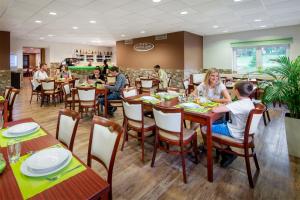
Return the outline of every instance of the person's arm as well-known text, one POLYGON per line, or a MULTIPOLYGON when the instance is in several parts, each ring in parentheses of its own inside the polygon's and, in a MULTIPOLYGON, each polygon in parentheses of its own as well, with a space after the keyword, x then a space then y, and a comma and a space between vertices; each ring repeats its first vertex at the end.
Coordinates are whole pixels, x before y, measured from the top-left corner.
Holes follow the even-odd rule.
POLYGON ((119 92, 122 86, 124 80, 125 81, 127 80, 122 76, 119 77, 118 75, 116 82, 114 86, 111 86, 107 85, 106 88, 112 91, 119 92))
POLYGON ((230 110, 224 105, 220 105, 222 106, 214 107, 212 110, 212 112, 219 113, 229 112, 230 110))
POLYGON ((227 89, 223 89, 221 93, 224 98, 220 99, 216 98, 210 98, 208 99, 214 102, 221 103, 228 103, 232 101, 231 96, 229 94, 227 89))

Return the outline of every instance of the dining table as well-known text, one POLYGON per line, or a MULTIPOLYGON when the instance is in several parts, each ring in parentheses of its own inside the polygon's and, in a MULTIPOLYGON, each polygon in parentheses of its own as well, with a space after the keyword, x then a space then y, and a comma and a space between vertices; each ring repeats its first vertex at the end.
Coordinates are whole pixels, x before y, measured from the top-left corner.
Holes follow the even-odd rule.
MULTIPOLYGON (((186 109, 184 111, 184 120, 187 120, 193 122, 198 123, 202 126, 207 126, 206 143, 207 152, 206 150, 207 158, 207 178, 209 182, 213 182, 213 151, 212 130, 212 123, 217 120, 223 117, 224 116, 220 113, 215 113, 210 110, 206 112, 201 112, 193 111, 186 109)), ((163 102, 153 103, 147 101, 143 101, 144 109, 150 111, 148 110, 152 110, 153 106, 157 104, 158 105, 166 107, 176 107, 180 103, 177 97, 173 97, 175 98, 168 99, 163 102)), ((141 97, 145 96, 149 96, 149 94, 145 93, 130 98, 137 99, 141 99, 141 97)))
MULTIPOLYGON (((74 161, 81 166, 81 170, 77 173, 72 175, 61 172, 61 176, 57 176, 62 179, 55 184, 50 181, 44 185, 45 189, 35 194, 33 191, 42 188, 33 188, 41 182, 49 180, 42 177, 28 177, 20 173, 20 168, 16 168, 22 161, 21 157, 31 156, 30 152, 36 152, 46 148, 50 148, 55 145, 62 145, 54 137, 41 127, 39 131, 45 133, 38 137, 27 140, 21 142, 21 152, 19 161, 16 163, 9 164, 7 147, 0 147, 0 153, 2 153, 6 162, 6 168, 0 176, 0 199, 74 199, 108 199, 109 185, 106 180, 101 177, 72 153, 74 161), (24 182, 24 180, 28 180, 28 182, 24 182), (22 181, 23 178, 23 185, 21 185, 22 181)), ((22 123, 35 121, 32 119, 28 118, 7 123, 9 127, 22 123)), ((66 168, 72 164, 71 162, 66 168)))

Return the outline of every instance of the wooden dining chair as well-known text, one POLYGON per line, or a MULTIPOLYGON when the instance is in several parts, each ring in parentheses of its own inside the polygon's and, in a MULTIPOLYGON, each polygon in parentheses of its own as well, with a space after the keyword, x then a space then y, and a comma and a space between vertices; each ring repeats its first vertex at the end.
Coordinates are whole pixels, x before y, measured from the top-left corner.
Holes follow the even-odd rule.
POLYGON ((179 88, 172 87, 168 87, 167 90, 168 93, 173 94, 178 94, 179 92, 179 88))
POLYGON ((92 165, 92 159, 98 161, 106 169, 108 173, 107 177, 107 181, 110 187, 109 195, 109 199, 112 200, 112 181, 113 169, 116 156, 119 143, 123 130, 121 126, 114 122, 104 118, 95 115, 92 122, 92 126, 90 135, 88 151, 87 164, 90 168, 92 165))
POLYGON ((59 111, 57 126, 56 133, 56 139, 60 141, 63 144, 71 151, 73 151, 73 147, 75 136, 77 131, 78 125, 80 119, 80 115, 78 112, 71 110, 67 109, 63 109, 59 111))
POLYGON ((128 88, 124 88, 121 93, 121 95, 123 98, 127 98, 131 97, 136 96, 138 95, 138 91, 136 87, 130 87, 128 88))
POLYGON ((7 99, 8 100, 10 96, 11 92, 11 90, 14 88, 11 86, 5 86, 5 89, 3 95, 4 99, 7 99))
POLYGON ((191 74, 190 77, 191 84, 196 85, 196 86, 200 84, 200 83, 204 81, 205 73, 198 73, 194 74, 191 74))
POLYGON ((249 184, 251 188, 254 188, 254 183, 251 170, 250 162, 250 158, 253 157, 257 171, 256 170, 255 177, 256 179, 260 169, 255 151, 254 135, 257 131, 259 123, 264 111, 265 111, 265 106, 262 104, 257 104, 254 109, 251 110, 248 116, 244 133, 244 137, 242 140, 233 138, 231 137, 213 133, 212 138, 214 147, 218 149, 219 151, 228 153, 243 157, 245 158, 246 167, 248 178, 249 184), (240 150, 243 152, 229 150, 228 147, 233 147, 238 150, 240 150), (250 151, 251 148, 251 153, 250 151))
POLYGON ((55 82, 55 80, 42 80, 41 83, 41 107, 42 107, 46 99, 49 103, 52 96, 52 102, 53 100, 55 107, 56 105, 56 101, 60 94, 60 91, 56 89, 55 82))
POLYGON ((79 103, 78 95, 74 95, 72 94, 72 90, 69 83, 66 83, 62 85, 62 88, 64 96, 65 108, 69 107, 70 109, 74 109, 73 107, 74 105, 79 103))
POLYGON ((33 78, 31 77, 29 77, 29 79, 31 87, 31 91, 30 104, 31 104, 33 96, 35 95, 37 97, 36 99, 37 103, 38 101, 41 97, 41 91, 35 90, 33 84, 33 78))
POLYGON ((179 155, 181 156, 183 179, 184 183, 187 183, 186 169, 185 165, 185 155, 190 152, 194 152, 196 161, 198 163, 197 143, 197 134, 196 129, 200 126, 195 124, 191 129, 187 129, 183 127, 183 119, 184 112, 182 108, 168 108, 156 105, 155 104, 153 111, 156 127, 156 131, 155 142, 152 160, 151 167, 155 167, 154 166, 157 150, 157 148, 170 154, 179 155), (170 150, 169 145, 177 146, 181 150, 170 150), (166 144, 167 148, 161 145, 162 142, 166 144))
POLYGON ((78 93, 79 107, 79 112, 81 113, 81 117, 83 116, 84 110, 87 114, 89 109, 92 109, 92 113, 96 114, 96 110, 97 111, 99 115, 99 104, 97 100, 96 102, 96 91, 95 87, 78 87, 77 89, 78 93))
POLYGON ((155 129, 155 123, 153 119, 144 116, 144 112, 143 114, 144 109, 143 102, 139 100, 133 100, 123 98, 123 105, 124 125, 124 137, 121 149, 123 151, 124 146, 126 141, 128 141, 128 136, 130 136, 136 138, 141 141, 141 145, 142 153, 141 159, 144 163, 144 147, 145 137, 149 136, 154 133, 155 129), (130 134, 129 135, 128 131, 133 129, 134 133, 130 134))
POLYGON ((13 121, 13 116, 12 118, 13 114, 14 106, 17 95, 21 92, 19 91, 21 90, 13 88, 11 91, 9 98, 8 105, 8 119, 9 123, 11 121, 13 121))
POLYGON ((3 122, 3 127, 6 127, 6 125, 8 122, 8 111, 9 113, 8 108, 8 100, 3 100, 5 101, 1 102, 0 109, 1 107, 1 113, 0 117, 2 118, 3 122))
POLYGON ((140 93, 150 92, 150 89, 153 88, 153 79, 142 79, 141 77, 140 81, 141 85, 140 89, 140 93))

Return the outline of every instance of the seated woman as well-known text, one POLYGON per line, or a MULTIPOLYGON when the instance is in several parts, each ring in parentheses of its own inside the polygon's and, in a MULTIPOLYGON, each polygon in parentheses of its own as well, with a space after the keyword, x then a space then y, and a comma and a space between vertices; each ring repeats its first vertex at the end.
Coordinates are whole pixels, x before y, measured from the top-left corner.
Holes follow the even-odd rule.
POLYGON ((103 84, 105 83, 103 74, 101 74, 101 69, 98 67, 97 66, 93 72, 93 74, 89 76, 89 80, 96 80, 96 82, 99 82, 103 84))
POLYGON ((62 65, 60 69, 60 71, 58 75, 57 76, 58 78, 62 78, 71 79, 72 78, 71 73, 71 71, 69 71, 67 66, 66 65, 62 65))
POLYGON ((206 97, 209 100, 214 102, 223 103, 227 103, 231 102, 231 97, 224 84, 220 81, 220 77, 219 73, 217 69, 213 68, 213 69, 208 70, 205 76, 204 82, 203 82, 190 94, 197 97, 202 96, 206 97))

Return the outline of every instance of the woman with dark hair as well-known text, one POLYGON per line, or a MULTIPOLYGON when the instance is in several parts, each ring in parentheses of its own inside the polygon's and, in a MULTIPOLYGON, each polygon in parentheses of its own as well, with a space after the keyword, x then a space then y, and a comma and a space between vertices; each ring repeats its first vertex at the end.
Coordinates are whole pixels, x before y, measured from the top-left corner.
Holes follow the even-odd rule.
POLYGON ((66 65, 62 65, 60 69, 60 71, 58 75, 59 78, 64 78, 69 79, 67 78, 72 78, 71 74, 71 70, 70 72, 68 68, 66 65))
POLYGON ((98 81, 96 82, 105 83, 103 74, 101 74, 101 70, 100 67, 96 67, 93 72, 93 74, 89 76, 89 79, 96 80, 98 81))

